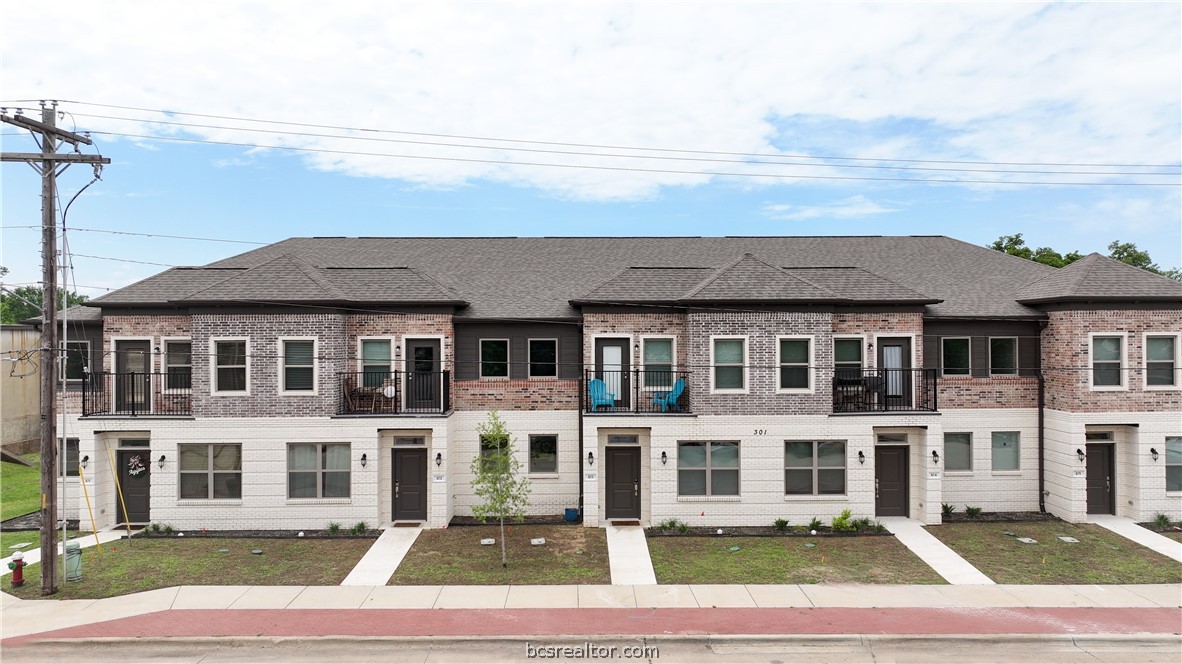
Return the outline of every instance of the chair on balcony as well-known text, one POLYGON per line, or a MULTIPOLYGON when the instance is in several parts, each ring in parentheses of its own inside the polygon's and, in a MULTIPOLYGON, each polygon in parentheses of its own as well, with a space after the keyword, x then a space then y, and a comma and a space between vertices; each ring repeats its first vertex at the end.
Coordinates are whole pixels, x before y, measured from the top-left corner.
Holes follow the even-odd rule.
POLYGON ((615 394, 607 392, 607 387, 605 382, 600 379, 591 379, 588 383, 588 389, 590 401, 590 408, 592 412, 596 411, 601 406, 606 406, 613 409, 615 405, 615 394))
POLYGON ((681 378, 676 381, 673 386, 671 391, 667 393, 657 393, 654 397, 654 406, 660 406, 661 412, 666 412, 670 408, 680 412, 680 407, 678 402, 685 388, 685 379, 681 378))

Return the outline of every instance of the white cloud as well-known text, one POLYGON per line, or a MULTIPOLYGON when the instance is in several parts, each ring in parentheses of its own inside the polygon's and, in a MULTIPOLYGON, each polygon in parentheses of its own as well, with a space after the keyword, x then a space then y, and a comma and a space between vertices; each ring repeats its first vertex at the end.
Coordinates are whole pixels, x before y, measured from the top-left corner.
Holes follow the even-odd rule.
POLYGON ((857 195, 843 200, 832 203, 817 205, 765 204, 761 209, 761 213, 767 218, 780 220, 808 220, 821 218, 836 219, 852 219, 898 211, 898 209, 884 206, 861 195, 857 195))
MULTIPOLYGON (((11 13, 0 27, 6 94, 19 98, 53 97, 203 113, 419 132, 614 145, 750 152, 817 153, 874 157, 1056 162, 1177 162, 1180 108, 1179 6, 1175 3, 796 4, 384 3, 106 3, 60 2, 54 25, 64 34, 88 34, 44 53, 36 16, 11 13), (822 131, 778 135, 795 118, 813 118, 822 131), (862 131, 828 131, 839 123, 862 131)), ((584 200, 652 199, 663 187, 700 185, 719 178, 707 173, 761 170, 742 164, 587 156, 237 132, 213 128, 181 128, 83 116, 145 117, 136 111, 70 105, 81 126, 127 133, 170 133, 213 140, 403 155, 305 155, 310 168, 400 180, 419 187, 452 188, 479 179, 541 189, 557 197, 584 200), (587 170, 448 159, 576 164, 600 168, 587 170), (685 172, 658 173, 608 170, 620 166, 685 172)), ((1048 181, 1059 175, 920 172, 909 176, 1048 181)), ((779 168, 781 173, 867 175, 876 171, 799 166, 779 168)), ((383 138, 458 143, 468 141, 388 134, 383 138)), ((768 186, 797 180, 743 180, 744 185, 768 186)), ((201 124, 226 126, 224 119, 176 118, 201 124)), ((486 143, 491 146, 566 149, 556 146, 486 143)), ((317 131, 252 123, 251 128, 317 131)))

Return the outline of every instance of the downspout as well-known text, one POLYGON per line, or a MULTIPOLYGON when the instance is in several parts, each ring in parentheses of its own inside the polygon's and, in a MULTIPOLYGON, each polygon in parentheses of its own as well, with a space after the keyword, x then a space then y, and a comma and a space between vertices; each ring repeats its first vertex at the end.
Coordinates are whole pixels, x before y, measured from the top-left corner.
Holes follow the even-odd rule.
MULTIPOLYGON (((586 387, 586 373, 585 366, 581 361, 578 365, 578 378, 577 382, 578 398, 578 465, 578 512, 580 523, 584 523, 584 473, 582 469, 584 446, 584 414, 586 387)), ((580 324, 580 332, 582 332, 582 325, 580 324)), ((584 347, 580 343, 580 348, 584 347)))
POLYGON ((1047 326, 1049 321, 1043 319, 1040 323, 1040 342, 1039 365, 1036 376, 1038 389, 1037 403, 1038 411, 1038 500, 1040 513, 1046 513, 1045 470, 1045 377, 1041 366, 1042 356, 1041 333, 1047 326))

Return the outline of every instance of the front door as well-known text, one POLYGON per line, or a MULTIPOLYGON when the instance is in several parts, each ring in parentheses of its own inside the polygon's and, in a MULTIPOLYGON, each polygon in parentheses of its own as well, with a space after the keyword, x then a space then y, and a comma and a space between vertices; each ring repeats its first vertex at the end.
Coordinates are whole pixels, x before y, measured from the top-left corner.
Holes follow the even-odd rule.
POLYGON ((1114 444, 1086 444, 1086 510, 1088 514, 1114 514, 1114 493, 1112 485, 1114 477, 1114 444))
POLYGON ((149 450, 146 448, 134 450, 120 450, 117 454, 119 469, 118 476, 122 499, 117 494, 116 499, 117 523, 146 524, 150 522, 150 475, 151 459, 149 450))
POLYGON ((639 447, 606 447, 604 454, 606 478, 605 482, 606 492, 605 519, 639 519, 641 515, 641 501, 639 492, 640 476, 640 455, 641 451, 639 447))
POLYGON ((393 470, 392 475, 394 479, 392 517, 394 521, 425 521, 427 517, 427 450, 423 448, 400 449, 394 448, 393 453, 393 470))
POLYGON ((116 408, 119 413, 129 413, 134 414, 148 411, 150 395, 149 382, 151 378, 150 342, 146 340, 137 341, 115 341, 115 390, 116 408))
POLYGON ((875 498, 876 516, 909 516, 909 487, 908 466, 909 448, 905 446, 876 446, 875 451, 875 498))
POLYGON ((407 374, 406 379, 406 410, 435 412, 441 410, 441 362, 440 341, 436 339, 407 339, 406 344, 407 374))
POLYGON ((614 396, 614 402, 616 407, 627 409, 630 405, 629 395, 631 390, 630 371, 630 358, 629 354, 630 342, 629 338, 605 338, 596 340, 595 357, 595 368, 596 376, 606 384, 608 393, 614 396))
POLYGON ((881 374, 880 378, 879 393, 882 397, 883 410, 907 410, 911 408, 912 401, 911 354, 911 340, 907 337, 879 337, 878 364, 881 374))

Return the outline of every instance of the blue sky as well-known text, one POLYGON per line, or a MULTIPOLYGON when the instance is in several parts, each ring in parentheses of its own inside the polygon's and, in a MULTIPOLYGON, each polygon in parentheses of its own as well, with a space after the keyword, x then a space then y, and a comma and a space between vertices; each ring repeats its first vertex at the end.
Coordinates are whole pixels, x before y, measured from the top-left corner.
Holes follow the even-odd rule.
MULTIPOLYGON (((183 3, 109 3, 98 16, 64 10, 62 30, 91 36, 39 61, 31 18, 8 16, 0 28, 5 104, 36 108, 23 99, 64 99, 61 125, 96 131, 98 149, 113 162, 69 212, 69 227, 263 242, 310 235, 948 235, 980 244, 1020 231, 1031 245, 1102 253, 1111 240, 1133 241, 1166 268, 1182 264, 1179 186, 1126 186, 1131 182, 1178 182, 1182 60, 1178 4, 958 4, 954 5, 670 4, 357 4, 340 13, 305 3, 226 3, 206 12, 183 3), (367 133, 283 125, 274 121, 530 141, 548 144, 367 133), (135 139, 126 134, 309 148, 309 152, 135 139), (842 157, 837 160, 782 158, 796 165, 751 164, 752 158, 720 153, 842 157), (272 121, 264 123, 103 107, 92 103, 272 121), (674 149, 692 153, 585 148, 568 143, 674 149), (866 177, 957 180, 954 184, 840 179, 866 177), (1059 164, 1174 164, 1173 168, 1059 166, 1059 164), (804 175, 799 178, 723 176, 719 172, 804 175), (420 159, 343 153, 339 151, 415 155, 420 159), (595 168, 526 166, 524 160, 595 168), (392 143, 414 139, 448 145, 392 143)), ((202 264, 249 249, 252 245, 76 231, 69 235, 71 253, 120 259, 74 258, 76 284, 93 296, 164 269, 139 263, 202 264)), ((7 283, 36 282, 39 262, 35 225, 39 222, 39 179, 26 165, 2 166, 3 264, 12 270, 7 283)), ((60 180, 63 202, 89 180, 89 169, 75 166, 60 180)), ((4 151, 34 151, 28 136, 7 125, 0 137, 4 151)))

